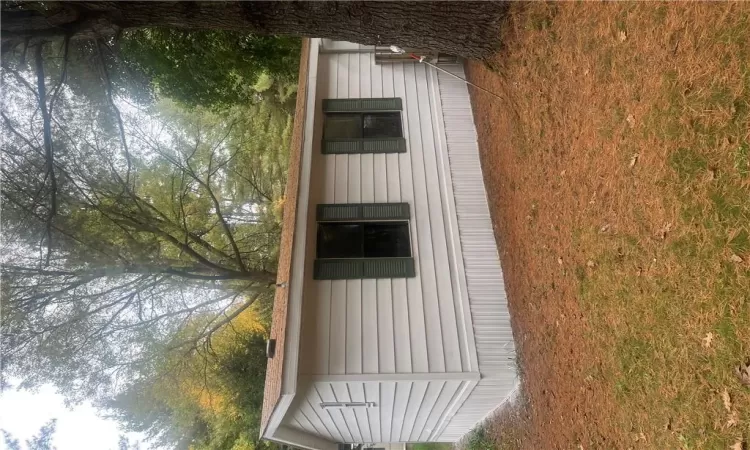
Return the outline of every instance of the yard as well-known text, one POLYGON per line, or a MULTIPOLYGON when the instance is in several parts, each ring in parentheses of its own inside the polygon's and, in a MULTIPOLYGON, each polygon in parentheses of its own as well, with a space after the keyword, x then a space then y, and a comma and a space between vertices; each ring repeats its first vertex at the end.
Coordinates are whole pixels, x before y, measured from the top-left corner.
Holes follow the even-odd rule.
POLYGON ((747 449, 750 442, 750 390, 734 371, 750 357, 750 4, 699 3, 513 4, 503 34, 504 48, 489 67, 477 62, 470 65, 470 80, 499 94, 502 100, 476 90, 472 91, 485 174, 512 309, 523 387, 521 399, 467 441, 470 448, 582 448, 747 449))

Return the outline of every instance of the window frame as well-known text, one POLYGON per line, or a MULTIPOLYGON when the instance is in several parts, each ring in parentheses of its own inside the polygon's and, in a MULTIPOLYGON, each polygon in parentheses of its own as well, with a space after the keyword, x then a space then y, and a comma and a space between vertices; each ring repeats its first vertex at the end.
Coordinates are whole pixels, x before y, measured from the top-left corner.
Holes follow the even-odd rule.
MULTIPOLYGON (((316 211, 316 239, 313 278, 319 280, 385 278, 402 278, 415 277, 416 273, 411 224, 410 209, 408 203, 367 203, 365 204, 318 204, 316 211), (321 252, 322 238, 320 225, 329 223, 350 224, 362 225, 359 238, 363 256, 321 257, 326 252, 321 252), (388 223, 397 221, 401 226, 397 235, 407 239, 406 248, 409 256, 367 256, 365 252, 366 237, 364 225, 368 223, 388 223)), ((393 245, 394 250, 399 248, 398 240, 393 245)))
POLYGON ((321 150, 322 154, 354 154, 377 153, 403 153, 407 151, 406 145, 402 98, 392 97, 394 98, 365 98, 343 99, 324 99, 322 108, 324 121, 321 150), (378 114, 381 113, 389 113, 398 118, 400 136, 388 137, 365 137, 365 118, 367 114, 378 114), (330 137, 327 131, 329 118, 338 115, 359 116, 359 124, 358 137, 330 137))

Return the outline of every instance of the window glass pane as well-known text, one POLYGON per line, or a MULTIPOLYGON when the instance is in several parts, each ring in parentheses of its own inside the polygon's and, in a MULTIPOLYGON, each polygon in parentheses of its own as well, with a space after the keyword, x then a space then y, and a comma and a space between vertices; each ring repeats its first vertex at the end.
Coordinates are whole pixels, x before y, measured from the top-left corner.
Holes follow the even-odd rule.
POLYGON ((377 138, 402 137, 401 120, 401 116, 399 112, 386 112, 382 113, 364 113, 364 129, 363 133, 364 138, 377 138))
POLYGON ((318 229, 317 246, 317 258, 359 258, 363 257, 362 242, 362 223, 319 223, 318 229))
POLYGON ((364 257, 369 258, 392 257, 407 257, 411 256, 410 248, 408 222, 364 222, 364 257))
POLYGON ((325 122, 324 138, 331 139, 362 138, 362 118, 361 114, 329 114, 326 115, 325 122))

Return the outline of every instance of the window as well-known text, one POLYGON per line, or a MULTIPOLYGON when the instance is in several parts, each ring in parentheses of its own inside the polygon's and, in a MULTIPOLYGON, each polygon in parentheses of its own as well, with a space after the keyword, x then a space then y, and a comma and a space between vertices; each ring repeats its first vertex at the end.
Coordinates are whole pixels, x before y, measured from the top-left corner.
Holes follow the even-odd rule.
POLYGON ((401 138, 402 134, 400 113, 396 112, 382 112, 380 113, 330 113, 326 115, 326 119, 324 133, 324 138, 328 140, 333 139, 358 139, 401 138))
POLYGON ((409 228, 410 213, 408 204, 404 203, 383 204, 330 204, 318 205, 317 216, 318 221, 316 255, 314 274, 314 279, 342 279, 415 277, 414 261, 411 254, 411 246, 409 228))
POLYGON ((322 152, 328 154, 375 153, 397 153, 406 151, 406 146, 403 134, 401 113, 402 103, 400 98, 374 98, 372 99, 330 99, 324 100, 323 107, 325 118, 322 152))
POLYGON ((389 221, 387 222, 362 222, 318 223, 318 237, 317 258, 371 258, 410 257, 408 221, 389 221))

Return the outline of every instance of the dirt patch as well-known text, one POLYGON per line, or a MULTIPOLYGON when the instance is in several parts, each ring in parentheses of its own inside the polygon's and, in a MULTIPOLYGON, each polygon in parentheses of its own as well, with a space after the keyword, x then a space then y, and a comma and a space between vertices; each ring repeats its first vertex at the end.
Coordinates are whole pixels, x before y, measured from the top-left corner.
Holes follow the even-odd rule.
POLYGON ((750 185, 747 143, 750 138, 750 5, 733 4, 514 4, 503 37, 505 47, 490 69, 476 62, 468 65, 470 80, 501 95, 502 101, 479 91, 471 91, 486 181, 497 232, 527 401, 510 425, 498 419, 488 429, 502 446, 509 432, 519 448, 724 448, 747 439, 750 432, 750 393, 732 379, 732 367, 750 354, 750 185), (728 407, 721 402, 724 389, 732 400, 728 407))

